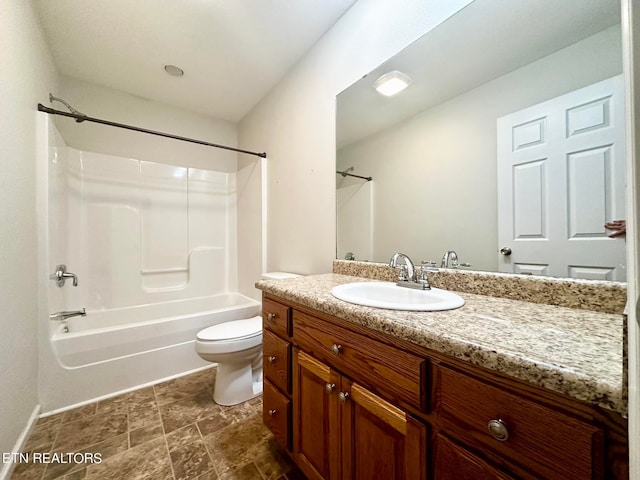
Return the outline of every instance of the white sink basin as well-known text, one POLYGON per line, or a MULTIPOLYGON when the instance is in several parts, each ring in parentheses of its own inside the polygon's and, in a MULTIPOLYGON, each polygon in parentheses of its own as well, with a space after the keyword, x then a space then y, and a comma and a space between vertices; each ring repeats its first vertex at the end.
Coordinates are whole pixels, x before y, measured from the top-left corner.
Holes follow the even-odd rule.
POLYGON ((357 282, 335 286, 331 292, 334 297, 347 302, 365 306, 396 310, 415 311, 437 311, 454 309, 463 306, 465 302, 460 296, 450 291, 434 288, 430 290, 425 290, 400 287, 391 282, 357 282))

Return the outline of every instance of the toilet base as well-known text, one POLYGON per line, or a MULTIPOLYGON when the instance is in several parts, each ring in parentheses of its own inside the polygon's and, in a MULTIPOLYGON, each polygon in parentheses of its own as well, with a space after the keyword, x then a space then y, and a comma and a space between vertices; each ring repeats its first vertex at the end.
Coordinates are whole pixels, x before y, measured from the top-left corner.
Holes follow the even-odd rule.
POLYGON ((260 354, 257 360, 252 363, 226 363, 218 364, 217 369, 213 397, 215 402, 220 405, 226 406, 230 406, 239 404, 261 395, 263 390, 262 375, 262 357, 260 354))

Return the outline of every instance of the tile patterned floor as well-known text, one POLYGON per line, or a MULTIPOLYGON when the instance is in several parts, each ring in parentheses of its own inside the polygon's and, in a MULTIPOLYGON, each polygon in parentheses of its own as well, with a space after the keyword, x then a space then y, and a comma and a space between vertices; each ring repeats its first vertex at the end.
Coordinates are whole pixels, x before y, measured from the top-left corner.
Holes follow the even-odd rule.
POLYGON ((206 370, 52 416, 40 419, 23 450, 32 458, 34 452, 69 453, 101 453, 102 462, 98 464, 52 463, 18 463, 11 480, 78 480, 82 479, 99 480, 305 480, 303 476, 277 444, 269 431, 262 423, 262 397, 231 407, 225 407, 215 404, 212 397, 215 368, 206 370))

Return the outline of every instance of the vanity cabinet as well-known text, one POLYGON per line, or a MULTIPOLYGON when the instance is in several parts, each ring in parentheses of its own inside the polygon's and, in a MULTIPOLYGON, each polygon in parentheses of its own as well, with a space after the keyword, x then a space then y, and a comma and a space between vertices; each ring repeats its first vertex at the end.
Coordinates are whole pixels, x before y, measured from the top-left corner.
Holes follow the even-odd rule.
POLYGON ((417 480, 426 478, 426 452, 427 426, 327 365, 315 359, 296 347, 294 351, 293 442, 293 457, 309 479, 359 479, 363 480, 376 478, 417 480))
POLYGON ((263 420, 265 424, 272 432, 280 444, 287 449, 291 449, 291 345, 290 341, 291 323, 291 308, 266 298, 263 301, 263 374, 264 378, 263 389, 263 420))
POLYGON ((395 479, 472 480, 497 479, 594 480, 627 479, 628 461, 626 421, 620 415, 487 370, 327 314, 265 293, 263 300, 265 368, 264 421, 309 479, 395 479))

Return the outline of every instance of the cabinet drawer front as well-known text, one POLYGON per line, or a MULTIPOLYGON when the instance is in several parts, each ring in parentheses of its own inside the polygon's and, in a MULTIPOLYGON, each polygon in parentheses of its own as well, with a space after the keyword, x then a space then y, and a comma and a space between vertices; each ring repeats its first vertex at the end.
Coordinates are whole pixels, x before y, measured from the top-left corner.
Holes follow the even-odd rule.
POLYGON ((272 384, 265 380, 263 392, 263 420, 265 424, 271 431, 279 443, 288 450, 291 448, 290 441, 290 400, 280 393, 272 384))
POLYGON ((290 336, 291 329, 290 312, 291 308, 273 301, 267 298, 263 298, 262 307, 263 324, 265 329, 270 330, 283 337, 287 337, 290 336))
POLYGON ((456 480, 463 479, 486 480, 513 480, 511 477, 499 471, 479 458, 445 437, 441 435, 437 435, 434 452, 435 452, 435 459, 434 463, 435 477, 439 480, 456 480))
POLYGON ((293 316, 293 331, 295 341, 315 355, 325 360, 341 371, 381 393, 396 403, 403 402, 422 410, 426 410, 426 396, 424 392, 426 388, 425 375, 426 360, 381 342, 295 310, 293 316))
POLYGON ((263 353, 264 357, 263 364, 263 371, 264 377, 283 392, 290 393, 290 344, 265 329, 263 333, 263 353))
POLYGON ((534 471, 545 478, 573 480, 599 478, 602 471, 602 433, 600 429, 557 411, 449 369, 440 367, 438 377, 438 408, 445 430, 457 432, 461 440, 484 445, 534 471))

